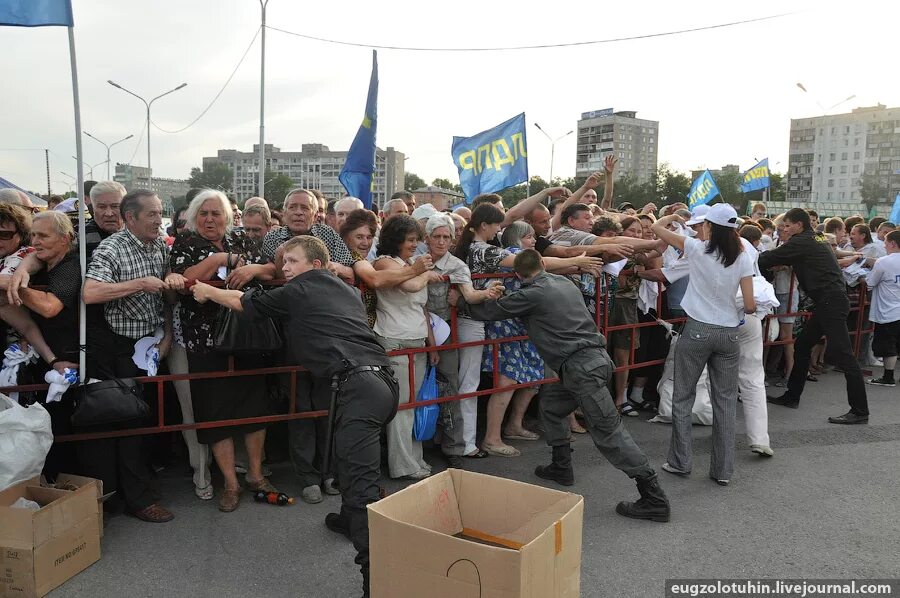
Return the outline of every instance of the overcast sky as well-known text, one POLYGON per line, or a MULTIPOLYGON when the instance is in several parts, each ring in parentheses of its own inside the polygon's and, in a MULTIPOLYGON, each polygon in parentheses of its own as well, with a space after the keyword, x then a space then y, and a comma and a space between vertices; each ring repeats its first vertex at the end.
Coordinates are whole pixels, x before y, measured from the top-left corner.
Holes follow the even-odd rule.
MULTIPOLYGON (((581 112, 597 109, 636 110, 639 117, 660 121, 659 158, 680 170, 734 163, 746 168, 767 155, 774 171, 786 170, 790 117, 815 116, 852 94, 857 97, 830 112, 875 104, 900 105, 896 36, 900 2, 761 1, 747 2, 696 1, 668 2, 431 2, 391 0, 383 2, 269 0, 268 23, 273 26, 314 36, 376 44, 436 47, 507 46, 595 40, 662 32, 794 12, 775 20, 661 38, 566 48, 499 52, 435 52, 379 51, 380 82, 377 145, 394 147, 408 155, 407 169, 430 181, 437 176, 458 180, 450 154, 452 135, 472 135, 524 111, 529 124, 528 143, 530 174, 548 177, 550 142, 532 125, 535 121, 554 136, 574 129, 581 112)), ((258 0, 74 0, 83 129, 109 143, 133 133, 134 138, 113 148, 112 160, 146 165, 146 135, 136 145, 146 114, 141 102, 105 83, 109 78, 148 98, 186 82, 188 86, 153 105, 153 120, 166 129, 180 128, 193 120, 215 95, 244 52, 260 23, 258 0)), ((0 105, 0 175, 30 190, 47 191, 42 151, 8 151, 20 148, 50 148, 53 191, 67 191, 65 172, 75 175, 73 115, 66 34, 64 28, 6 28, 0 29, 4 50, 0 55, 5 88, 0 105)), ((312 41, 270 30, 267 34, 266 141, 285 150, 299 150, 302 143, 323 143, 336 150, 348 148, 362 117, 370 69, 370 50, 312 41)), ((155 176, 186 178, 191 168, 223 147, 249 151, 258 140, 260 44, 258 38, 230 85, 203 119, 180 135, 152 130, 153 168, 155 176)), ((554 174, 565 177, 575 174, 575 134, 557 144, 554 174)), ((105 160, 105 148, 85 137, 85 160, 92 165, 105 160)), ((105 166, 94 171, 95 179, 105 178, 105 166)))

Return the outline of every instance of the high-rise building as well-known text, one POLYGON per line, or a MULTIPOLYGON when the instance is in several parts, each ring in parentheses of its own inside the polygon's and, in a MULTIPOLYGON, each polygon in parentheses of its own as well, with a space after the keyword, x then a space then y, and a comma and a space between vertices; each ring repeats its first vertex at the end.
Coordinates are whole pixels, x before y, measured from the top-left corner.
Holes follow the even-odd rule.
MULTIPOLYGON (((708 169, 715 180, 723 174, 730 174, 732 175, 741 174, 741 171, 738 165, 730 164, 727 164, 718 169, 708 169)), ((691 170, 691 181, 695 180, 704 173, 706 169, 691 170)))
POLYGON ((158 195, 163 204, 164 213, 170 213, 172 206, 173 200, 183 198, 189 189, 189 185, 186 180, 157 177, 152 177, 152 182, 149 178, 153 171, 145 167, 126 164, 116 163, 114 181, 121 183, 129 192, 135 189, 149 189, 158 195))
POLYGON ((657 169, 659 122, 650 120, 636 118, 636 111, 615 111, 611 108, 582 113, 578 125, 577 134, 576 177, 588 177, 591 173, 603 170, 603 161, 608 153, 618 154, 617 177, 630 175, 640 182, 648 182, 657 169))
POLYGON ((893 199, 900 190, 900 108, 888 108, 880 104, 876 106, 856 108, 849 113, 791 120, 790 129, 789 164, 787 183, 787 203, 812 207, 824 204, 845 204, 840 208, 833 208, 836 213, 862 210, 860 190, 864 174, 879 190, 879 200, 886 202, 893 199))
MULTIPOLYGON (((338 178, 347 156, 347 151, 331 151, 327 146, 320 144, 302 144, 301 151, 284 151, 266 143, 266 170, 275 174, 284 174, 291 178, 298 187, 320 190, 327 198, 339 198, 347 194, 338 178)), ((257 193, 259 166, 259 145, 255 144, 252 152, 242 152, 232 149, 220 149, 215 157, 203 157, 203 169, 217 163, 226 164, 234 174, 237 196, 241 202, 257 193)), ((405 156, 391 147, 385 150, 377 149, 373 193, 373 203, 379 207, 395 191, 403 189, 405 174, 404 166, 405 156)))

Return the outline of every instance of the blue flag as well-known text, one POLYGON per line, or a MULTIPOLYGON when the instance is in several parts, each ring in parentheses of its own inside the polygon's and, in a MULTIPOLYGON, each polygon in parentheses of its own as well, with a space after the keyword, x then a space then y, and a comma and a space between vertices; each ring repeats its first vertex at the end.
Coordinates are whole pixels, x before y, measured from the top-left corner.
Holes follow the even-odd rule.
POLYGON ((0 25, 32 27, 47 26, 74 26, 71 0, 1 0, 0 5, 0 25))
POLYGON ((895 199, 895 201, 889 218, 889 222, 896 224, 900 223, 900 193, 898 193, 895 199))
POLYGON ((691 189, 688 195, 688 208, 692 209, 697 206, 709 203, 716 195, 720 195, 719 190, 713 178, 707 168, 693 183, 691 189))
POLYGON ((359 198, 363 203, 366 209, 370 209, 372 205, 372 198, 373 176, 375 167, 377 115, 378 76, 377 59, 377 52, 373 50, 373 63, 364 117, 361 125, 352 143, 343 167, 339 175, 339 180, 349 195, 359 198))
POLYGON ((523 113, 493 128, 470 137, 454 137, 451 150, 453 160, 459 171, 460 183, 469 204, 479 194, 495 192, 528 180, 525 115, 523 113))
POLYGON ((769 172, 768 159, 766 158, 744 173, 742 181, 740 185, 742 193, 745 193, 770 187, 769 176, 769 172))

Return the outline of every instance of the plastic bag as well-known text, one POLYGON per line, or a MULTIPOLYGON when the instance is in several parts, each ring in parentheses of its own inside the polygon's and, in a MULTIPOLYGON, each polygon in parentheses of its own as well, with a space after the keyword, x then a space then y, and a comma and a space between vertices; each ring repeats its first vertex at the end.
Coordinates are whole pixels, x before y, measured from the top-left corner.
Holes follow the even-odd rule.
POLYGON ((33 478, 41 473, 48 453, 53 443, 53 435, 51 429, 51 417, 45 408, 39 404, 34 404, 27 408, 21 406, 4 394, 0 394, 0 491, 20 482, 33 478))
MULTIPOLYGON (((678 334, 673 332, 669 352, 664 366, 664 370, 657 388, 660 397, 657 416, 648 421, 658 423, 671 423, 672 409, 672 401, 674 382, 674 363, 675 349, 678 339, 678 334)), ((712 425, 712 409, 709 391, 708 373, 705 366, 697 383, 695 399, 692 411, 692 420, 693 424, 712 425)))
MULTIPOLYGON (((440 410, 440 404, 433 404, 429 405, 416 407, 414 420, 413 433, 414 440, 419 441, 423 441, 432 439, 435 433, 436 425, 440 410)), ((426 370, 425 378, 416 398, 417 401, 426 401, 438 398, 438 387, 436 377, 436 368, 429 365, 426 370)))

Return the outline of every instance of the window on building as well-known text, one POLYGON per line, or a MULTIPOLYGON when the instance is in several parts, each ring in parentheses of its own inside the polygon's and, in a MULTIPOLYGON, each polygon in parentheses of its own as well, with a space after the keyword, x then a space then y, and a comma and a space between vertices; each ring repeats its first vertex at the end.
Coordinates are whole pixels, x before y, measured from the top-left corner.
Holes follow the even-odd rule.
POLYGON ((846 174, 847 172, 847 167, 848 166, 844 165, 840 167, 840 173, 842 174, 846 174))
POLYGON ((827 192, 827 200, 832 200, 832 192, 827 192))
POLYGON ((842 200, 846 199, 845 198, 846 193, 844 192, 840 192, 839 197, 842 200))
POLYGON ((841 155, 841 160, 847 160, 848 156, 848 153, 846 152, 842 152, 841 155))
POLYGON ((846 187, 847 185, 847 179, 841 178, 843 179, 839 179, 839 186, 842 187, 846 187))
POLYGON ((830 166, 828 168, 828 174, 833 174, 833 168, 834 167, 830 166))
POLYGON ((860 141, 859 138, 855 138, 854 141, 854 146, 858 146, 860 141))
POLYGON ((849 125, 848 125, 844 127, 844 133, 849 135, 850 129, 849 125))
POLYGON ((836 129, 835 127, 831 127, 831 134, 832 136, 836 134, 836 129))
POLYGON ((853 157, 854 160, 859 160, 860 158, 860 153, 861 152, 858 151, 854 152, 853 157))
POLYGON ((828 179, 827 183, 827 187, 829 188, 833 188, 834 186, 834 179, 828 179))
POLYGON ((846 147, 848 146, 849 142, 849 140, 845 138, 844 140, 843 138, 843 146, 846 147))
POLYGON ((859 172, 859 165, 857 164, 858 165, 853 165, 852 170, 852 171, 854 174, 858 174, 859 172))
POLYGON ((829 160, 831 161, 835 161, 836 157, 836 154, 834 153, 830 153, 829 156, 829 160))

